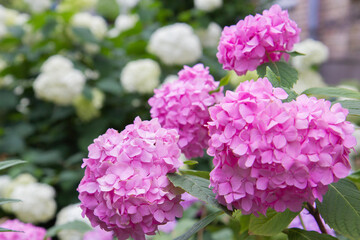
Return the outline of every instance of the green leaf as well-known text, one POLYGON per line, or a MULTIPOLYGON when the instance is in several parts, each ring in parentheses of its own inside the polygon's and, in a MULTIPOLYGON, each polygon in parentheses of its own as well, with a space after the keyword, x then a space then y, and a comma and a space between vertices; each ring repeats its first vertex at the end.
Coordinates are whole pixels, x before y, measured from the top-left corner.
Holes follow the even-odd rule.
POLYGON ((24 232, 22 231, 18 231, 4 228, 0 227, 0 232, 24 232))
POLYGON ((305 56, 305 54, 295 51, 291 52, 287 52, 287 54, 288 54, 292 57, 301 56, 305 56))
POLYGON ((219 92, 222 86, 226 86, 229 82, 231 78, 231 72, 229 71, 226 75, 225 77, 221 78, 218 88, 216 88, 216 89, 209 92, 209 94, 216 93, 214 92, 219 92))
POLYGON ((280 87, 280 77, 275 74, 268 65, 266 68, 266 76, 271 83, 273 87, 280 87))
POLYGON ((289 236, 287 237, 291 240, 335 240, 338 238, 335 238, 329 235, 325 234, 321 234, 317 232, 313 231, 306 231, 301 229, 295 228, 290 228, 283 231, 289 236))
POLYGON ((23 28, 21 26, 17 25, 18 26, 12 26, 8 27, 8 29, 11 35, 19 39, 21 39, 23 36, 25 32, 23 28))
POLYGON ((0 90, 0 111, 4 110, 8 110, 13 108, 17 105, 18 101, 16 96, 14 95, 15 94, 6 90, 0 90))
POLYGON ((199 164, 199 162, 194 160, 185 160, 183 163, 190 166, 199 164))
POLYGON ((316 201, 319 211, 321 215, 327 224, 337 232, 351 239, 360 239, 360 192, 354 184, 350 180, 346 179, 340 179, 338 182, 328 185, 328 192, 324 196, 322 202, 316 201))
POLYGON ((261 213, 259 217, 255 217, 253 214, 250 218, 249 231, 250 234, 268 236, 273 236, 279 233, 286 228, 291 222, 299 213, 300 212, 293 212, 288 209, 287 209, 283 212, 276 212, 276 211, 272 209, 268 209, 266 216, 261 215, 261 213))
POLYGON ((52 227, 50 229, 49 228, 45 237, 54 237, 59 231, 64 230, 73 230, 77 231, 81 233, 84 233, 93 229, 87 224, 81 221, 77 220, 76 220, 64 224, 52 227))
POLYGON ((206 179, 210 179, 209 172, 205 171, 193 170, 188 169, 185 169, 180 171, 182 172, 180 173, 184 174, 196 176, 206 179))
POLYGON ((119 95, 121 92, 121 86, 119 82, 115 79, 108 78, 110 79, 103 79, 97 82, 97 87, 105 92, 114 94, 115 95, 119 95))
POLYGON ((0 198, 0 205, 10 203, 17 202, 21 202, 21 200, 15 199, 4 198, 0 198))
POLYGON ((192 228, 190 229, 184 234, 174 239, 177 240, 186 240, 190 238, 190 237, 201 229, 205 227, 213 221, 220 215, 224 213, 222 211, 218 211, 216 212, 211 214, 202 219, 195 224, 194 224, 192 228))
POLYGON ((228 84, 230 80, 230 76, 232 75, 228 74, 220 80, 220 82, 219 87, 224 86, 228 84))
POLYGON ((294 90, 286 88, 283 88, 286 92, 288 94, 288 98, 282 101, 285 102, 289 102, 296 99, 298 96, 298 95, 294 90))
POLYGON ((267 67, 269 67, 272 71, 274 73, 279 77, 280 77, 279 84, 280 87, 290 88, 294 87, 293 86, 296 82, 298 78, 298 73, 295 68, 294 68, 287 63, 285 62, 269 62, 261 65, 257 68, 257 72, 260 77, 262 78, 266 76, 267 67))
POLYGON ((251 215, 243 215, 240 210, 235 210, 233 213, 232 217, 237 221, 240 226, 240 229, 239 228, 239 226, 237 226, 237 230, 239 229, 239 233, 241 234, 249 229, 249 227, 251 215))
POLYGON ((353 173, 346 177, 349 179, 353 182, 356 183, 360 183, 360 170, 357 171, 353 173))
POLYGON ((337 101, 333 103, 340 103, 343 108, 345 108, 349 110, 349 114, 354 115, 360 115, 360 101, 354 100, 346 100, 342 101, 337 101))
POLYGON ((4 161, 1 161, 0 164, 0 170, 1 170, 14 166, 19 164, 26 163, 26 161, 20 160, 8 160, 4 161))
POLYGON ((211 205, 224 211, 229 214, 229 212, 226 207, 223 206, 219 204, 217 200, 215 199, 215 195, 209 187, 210 183, 210 181, 206 179, 197 176, 189 175, 181 175, 174 173, 170 173, 172 174, 167 174, 167 176, 172 183, 177 187, 181 188, 190 194, 211 205))
POLYGON ((311 88, 304 91, 303 94, 312 95, 322 96, 331 97, 342 97, 347 98, 360 99, 360 92, 343 88, 329 87, 325 87, 323 88, 311 88))

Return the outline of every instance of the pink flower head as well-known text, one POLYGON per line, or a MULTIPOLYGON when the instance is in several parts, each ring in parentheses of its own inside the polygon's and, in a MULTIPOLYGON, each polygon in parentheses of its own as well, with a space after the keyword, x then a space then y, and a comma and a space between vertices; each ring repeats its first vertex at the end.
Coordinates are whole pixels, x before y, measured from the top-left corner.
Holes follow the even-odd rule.
MULTIPOLYGON (((0 227, 17 231, 22 231, 20 232, 0 232, 0 239, 3 240, 30 240, 28 239, 35 240, 43 240, 46 234, 46 230, 44 228, 35 226, 29 223, 23 223, 16 219, 12 220, 8 220, 0 225, 0 227)), ((50 240, 50 238, 47 238, 47 240, 50 240)))
MULTIPOLYGON (((223 64, 223 68, 227 70, 233 70, 239 75, 244 75, 248 70, 253 71, 261 64, 269 61, 269 57, 273 61, 279 61, 284 51, 290 51, 295 43, 299 41, 300 30, 295 22, 290 19, 287 10, 282 11, 280 5, 274 5, 268 10, 263 11, 263 15, 257 14, 254 16, 250 15, 241 20, 235 25, 229 27, 225 27, 219 42, 217 57, 220 63, 223 64)), ((285 54, 284 56, 287 60, 289 56, 285 54)))
POLYGON ((157 119, 149 121, 142 121, 138 116, 133 124, 129 125, 120 133, 113 129, 109 129, 105 134, 100 136, 90 145, 88 158, 84 159, 85 175, 81 181, 78 188, 83 214, 88 217, 93 227, 98 226, 107 231, 113 231, 119 239, 126 239, 130 236, 136 240, 145 240, 145 234, 153 235, 159 226, 175 220, 175 217, 181 217, 183 209, 180 204, 181 196, 167 178, 165 174, 175 172, 183 163, 179 160, 180 152, 177 142, 179 137, 176 130, 172 129, 168 130, 161 127, 157 119))
POLYGON ((210 174, 210 180, 219 201, 230 209, 234 208, 241 209, 244 214, 255 213, 259 212, 265 214, 269 207, 281 212, 288 208, 292 211, 300 211, 303 202, 313 203, 317 197, 320 201, 327 190, 327 185, 344 177, 349 173, 350 169, 348 158, 349 153, 356 143, 355 137, 351 135, 354 130, 353 125, 346 121, 347 111, 338 104, 333 105, 328 101, 309 98, 305 95, 299 96, 296 101, 288 103, 282 103, 281 99, 287 98, 287 94, 281 88, 273 88, 268 80, 261 78, 255 81, 241 83, 235 92, 227 91, 223 101, 209 109, 212 121, 208 122, 210 139, 208 154, 214 157, 214 169, 210 174))
POLYGON ((188 209, 189 208, 195 203, 199 201, 199 199, 189 194, 190 193, 184 192, 186 193, 183 193, 181 197, 182 201, 180 204, 181 204, 184 210, 188 209))
MULTIPOLYGON (((304 225, 306 229, 308 231, 315 231, 321 233, 321 232, 317 223, 314 217, 309 213, 307 209, 303 209, 297 217, 292 221, 288 227, 289 228, 297 228, 304 229, 304 225), (301 221, 300 219, 301 216, 301 221), (302 220, 302 224, 301 222, 302 220)), ((335 237, 336 237, 335 231, 328 226, 320 216, 320 217, 324 224, 324 226, 327 231, 327 233, 335 237)))
POLYGON ((177 224, 177 223, 176 219, 175 221, 170 221, 168 222, 164 225, 159 225, 158 229, 160 229, 158 230, 165 233, 169 233, 168 234, 172 232, 175 228, 177 224))
POLYGON ((208 107, 219 101, 224 95, 220 92, 209 94, 210 91, 215 90, 218 86, 220 82, 215 82, 213 77, 209 73, 208 67, 205 68, 202 64, 198 64, 191 68, 187 66, 178 73, 179 79, 172 83, 165 84, 159 89, 154 89, 155 95, 148 100, 151 107, 150 111, 152 118, 158 118, 160 123, 164 128, 171 129, 175 129, 179 132, 180 138, 178 144, 184 154, 188 158, 203 156, 203 151, 208 145, 208 131, 205 125, 210 119, 208 111, 208 107))
POLYGON ((85 233, 82 240, 113 240, 113 234, 114 233, 105 231, 98 227, 97 227, 93 230, 85 233))

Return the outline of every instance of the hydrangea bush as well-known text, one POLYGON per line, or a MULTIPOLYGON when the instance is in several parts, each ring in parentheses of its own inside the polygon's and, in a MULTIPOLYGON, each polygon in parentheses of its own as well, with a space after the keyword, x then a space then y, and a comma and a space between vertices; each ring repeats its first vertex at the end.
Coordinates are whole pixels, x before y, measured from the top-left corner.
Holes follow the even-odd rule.
MULTIPOLYGON (((222 9, 228 9, 226 1, 192 1, 188 10, 183 10, 189 3, 150 1, 107 1, 107 7, 100 2, 84 0, 82 4, 65 1, 49 6, 47 2, 37 9, 18 3, 18 9, 33 14, 26 17, 24 26, 20 26, 21 19, 5 26, 1 43, 12 45, 12 51, 2 54, 1 93, 6 101, 0 102, 0 121, 7 124, 2 133, 0 170, 23 161, 7 161, 14 156, 24 157, 28 164, 11 169, 8 176, 1 176, 0 201, 6 217, 0 220, 0 233, 12 239, 21 239, 33 229, 41 230, 40 239, 50 238, 87 240, 92 239, 190 239, 195 233, 198 239, 350 239, 359 239, 359 173, 351 169, 351 153, 357 145, 353 123, 358 123, 360 93, 354 90, 337 88, 313 88, 300 95, 293 89, 299 77, 296 70, 287 61, 295 63, 298 56, 307 64, 306 56, 292 49, 299 40, 300 30, 285 10, 276 4, 260 14, 249 15, 234 25, 234 19, 229 23, 222 9), (34 224, 42 223, 46 230, 26 223, 26 230, 15 217, 34 224), (233 78, 242 79, 235 89, 227 85, 233 78), (171 9, 180 14, 176 17, 160 9, 171 9), (56 223, 53 227, 56 204, 58 209, 56 223), (25 170, 32 175, 16 177, 25 170), (72 199, 75 184, 78 192, 72 199), (39 48, 35 55, 32 48, 39 48)), ((6 9, 18 19, 23 15, 6 9)))

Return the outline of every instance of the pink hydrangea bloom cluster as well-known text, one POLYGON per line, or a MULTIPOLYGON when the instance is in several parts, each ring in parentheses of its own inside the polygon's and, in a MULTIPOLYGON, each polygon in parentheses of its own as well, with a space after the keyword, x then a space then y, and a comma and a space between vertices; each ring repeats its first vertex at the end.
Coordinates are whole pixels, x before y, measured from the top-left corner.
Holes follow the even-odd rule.
MULTIPOLYGON (((35 226, 29 223, 24 223, 16 219, 12 220, 8 220, 1 224, 0 225, 1 228, 12 229, 10 230, 22 231, 20 232, 0 232, 0 239, 3 240, 30 240, 28 239, 35 240, 44 240, 45 234, 46 236, 46 231, 45 229, 41 227, 35 226)), ((47 238, 47 240, 50 240, 50 238, 47 238)))
POLYGON ((351 135, 354 130, 353 125, 345 120, 348 112, 338 104, 331 105, 330 101, 320 100, 302 95, 290 103, 284 103, 280 101, 288 96, 282 88, 273 88, 270 82, 266 78, 255 81, 248 81, 240 84, 235 92, 227 91, 223 101, 209 109, 212 121, 208 122, 210 138, 208 154, 214 157, 214 168, 210 175, 211 184, 219 202, 230 208, 241 209, 244 214, 257 213, 265 213, 269 207, 280 213, 288 208, 292 211, 301 211, 303 201, 313 203, 316 198, 320 200, 327 190, 327 185, 344 177, 349 173, 350 169, 348 158, 349 152, 356 144, 356 139, 351 135))
MULTIPOLYGON (((283 55, 283 51, 288 51, 292 50, 294 44, 299 41, 300 30, 295 22, 290 19, 287 10, 283 11, 279 5, 274 5, 268 10, 263 11, 263 14, 250 15, 241 20, 235 25, 229 27, 225 27, 222 33, 218 47, 217 57, 219 62, 223 64, 223 68, 227 70, 233 70, 239 75, 243 75, 249 70, 255 70, 261 64, 269 61, 269 57, 273 61, 279 61, 283 55)), ((288 59, 289 56, 285 53, 284 58, 288 59)))
MULTIPOLYGON (((303 209, 297 217, 292 221, 288 227, 289 228, 297 228, 304 229, 304 225, 306 229, 308 231, 315 231, 321 233, 321 232, 317 223, 315 219, 309 212, 307 209, 303 209), (301 221, 300 219, 301 216, 301 221), (302 224, 301 222, 302 220, 302 224)), ((328 234, 333 236, 336 237, 335 231, 328 226, 320 216, 321 219, 328 234)))
POLYGON ((181 217, 183 209, 180 204, 181 196, 167 178, 165 174, 175 172, 182 164, 179 158, 181 152, 177 144, 179 136, 176 130, 162 128, 156 118, 149 121, 142 121, 138 116, 133 124, 129 125, 120 133, 113 129, 109 129, 105 134, 100 136, 90 145, 88 158, 84 159, 85 174, 78 188, 83 214, 88 217, 93 227, 98 226, 107 231, 113 231, 119 239, 126 239, 130 236, 136 240, 145 240, 145 234, 154 235, 158 225, 165 224, 170 221, 174 221, 176 217, 181 217))
POLYGON ((113 234, 114 233, 105 231, 98 227, 97 227, 93 230, 85 233, 82 240, 113 240, 113 234))
POLYGON ((165 84, 159 89, 154 89, 155 95, 148 101, 151 107, 150 113, 152 118, 158 118, 160 123, 164 128, 171 129, 175 129, 179 132, 180 138, 178 143, 180 148, 187 158, 198 157, 203 155, 203 150, 208 147, 208 131, 205 125, 210 119, 208 111, 208 107, 218 102, 223 97, 223 93, 219 92, 209 94, 210 91, 215 90, 218 86, 220 82, 215 82, 213 77, 209 73, 208 67, 205 68, 202 64, 198 64, 193 67, 186 66, 178 74, 179 77, 177 81, 165 84))

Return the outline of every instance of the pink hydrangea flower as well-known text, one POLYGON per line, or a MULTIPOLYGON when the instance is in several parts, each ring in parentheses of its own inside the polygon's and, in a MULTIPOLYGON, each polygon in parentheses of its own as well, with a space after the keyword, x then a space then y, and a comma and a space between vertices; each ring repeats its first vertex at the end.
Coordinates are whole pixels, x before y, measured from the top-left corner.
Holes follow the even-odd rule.
POLYGON ((160 89, 154 89, 155 95, 148 100, 151 107, 150 113, 152 118, 158 118, 160 123, 164 128, 171 129, 175 129, 179 132, 180 138, 178 143, 180 148, 187 158, 198 157, 203 155, 203 151, 208 145, 208 131, 205 125, 210 119, 208 111, 208 107, 219 101, 224 95, 220 92, 209 94, 210 91, 215 90, 218 86, 220 82, 215 82, 213 77, 209 73, 208 67, 205 68, 202 64, 197 64, 193 68, 186 66, 178 74, 179 78, 177 81, 163 85, 160 89))
MULTIPOLYGON (((46 231, 44 228, 35 226, 29 223, 24 223, 16 219, 12 220, 8 220, 0 225, 1 228, 4 228, 19 231, 23 231, 21 232, 0 232, 0 239, 3 240, 27 240, 31 239, 32 240, 44 240, 45 234, 46 236, 46 231)), ((47 238, 47 240, 49 240, 52 238, 47 238)))
POLYGON ((84 159, 85 174, 78 188, 83 214, 88 217, 93 227, 99 226, 106 231, 113 231, 120 240, 126 239, 130 236, 136 240, 145 240, 145 234, 153 235, 159 226, 175 220, 175 217, 181 217, 183 209, 180 204, 181 196, 167 178, 165 174, 175 172, 182 164, 179 158, 181 152, 177 144, 179 137, 176 130, 162 128, 156 118, 149 121, 142 121, 138 116, 133 124, 129 125, 120 133, 113 129, 109 129, 105 134, 100 136, 90 145, 88 158, 84 159))
POLYGON ((184 210, 185 210, 191 207, 194 203, 199 201, 199 199, 193 196, 186 192, 184 193, 183 193, 181 197, 182 201, 180 204, 181 204, 184 210))
POLYGON ((83 237, 83 240, 113 240, 113 234, 114 233, 105 231, 98 227, 97 227, 93 230, 85 233, 83 237))
MULTIPOLYGON (((307 209, 303 209, 297 217, 292 221, 288 227, 289 228, 297 228, 304 229, 304 227, 305 225, 306 230, 309 231, 315 231, 321 233, 321 232, 317 223, 314 217, 309 213, 307 209), (301 222, 302 219, 303 224, 301 222), (301 221, 300 219, 301 216, 301 221)), ((328 226, 320 216, 321 219, 328 234, 332 235, 332 236, 336 237, 335 231, 328 226)))
POLYGON ((159 231, 166 233, 171 233, 175 228, 177 224, 177 222, 175 219, 174 221, 170 221, 168 222, 164 225, 159 225, 158 230, 159 228, 159 231))
MULTIPOLYGON (((223 64, 223 68, 227 70, 233 70, 239 75, 243 75, 249 70, 254 70, 261 64, 270 61, 279 61, 283 55, 283 51, 290 51, 295 43, 299 42, 299 38, 300 30, 295 22, 290 19, 287 10, 283 11, 279 5, 273 5, 269 10, 265 10, 262 15, 258 14, 254 16, 250 15, 241 20, 235 25, 229 27, 225 27, 222 33, 218 47, 217 57, 219 62, 223 64)), ((287 60, 289 56, 285 53, 284 58, 287 60)))
POLYGON ((214 168, 210 174, 210 180, 219 201, 230 209, 234 208, 241 209, 244 214, 255 213, 259 212, 265 214, 269 207, 281 212, 288 208, 292 211, 300 211, 303 202, 313 203, 316 198, 320 200, 327 190, 327 185, 344 177, 349 173, 350 169, 348 158, 349 152, 356 144, 356 139, 351 135, 354 130, 353 125, 345 120, 348 112, 338 104, 331 105, 329 101, 301 95, 296 100, 289 103, 282 103, 281 99, 285 99, 287 95, 282 88, 273 88, 270 82, 265 78, 260 80, 241 83, 235 92, 227 91, 223 101, 209 109, 212 121, 208 122, 210 138, 208 154, 214 157, 214 168))

